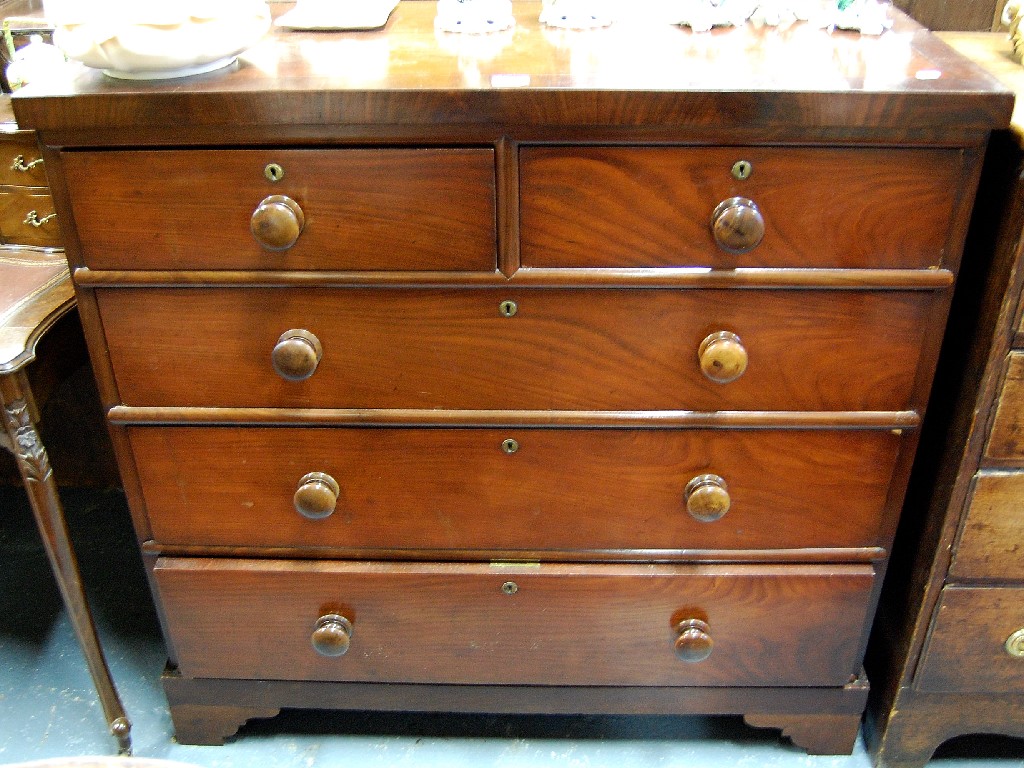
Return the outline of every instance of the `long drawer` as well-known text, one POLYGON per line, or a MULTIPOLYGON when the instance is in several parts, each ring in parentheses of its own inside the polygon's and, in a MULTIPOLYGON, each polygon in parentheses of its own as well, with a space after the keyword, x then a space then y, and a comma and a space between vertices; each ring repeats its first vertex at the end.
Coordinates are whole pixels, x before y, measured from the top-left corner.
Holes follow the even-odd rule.
POLYGON ((96 292, 118 391, 126 405, 240 407, 666 410, 905 410, 910 405, 933 296, 930 292, 659 290, 465 289, 257 289, 117 288, 96 292), (313 333, 323 350, 316 372, 303 381, 286 381, 275 373, 271 354, 283 334, 296 329, 313 333), (736 335, 749 361, 742 376, 728 383, 713 382, 702 370, 705 341, 722 332, 736 335), (518 310, 510 318, 500 314, 503 302, 513 302, 518 310))
POLYGON ((873 579, 870 566, 759 566, 543 565, 538 567, 477 564, 429 564, 205 560, 160 558, 154 573, 179 671, 186 677, 445 683, 624 685, 843 685, 858 671, 858 652, 873 579), (351 625, 345 654, 326 657, 312 647, 314 639, 329 651, 342 650, 342 619, 351 625))
POLYGON ((155 542, 163 546, 192 545, 487 550, 632 550, 765 549, 878 546, 879 527, 901 438, 887 431, 685 431, 287 428, 195 427, 131 427, 129 434, 155 542), (311 473, 325 473, 339 486, 333 494, 328 481, 311 473))
POLYGON ((383 149, 289 150, 274 148, 261 150, 115 151, 65 152, 61 158, 70 194, 84 264, 93 269, 461 270, 496 270, 494 152, 490 149, 383 149), (263 201, 272 196, 288 196, 301 211, 305 223, 293 247, 269 252, 250 233, 252 215, 263 201))
POLYGON ((785 148, 741 147, 524 147, 520 155, 522 264, 535 267, 619 267, 702 266, 716 268, 751 267, 923 267, 939 265, 950 250, 949 229, 966 170, 961 152, 951 149, 785 148), (711 219, 720 203, 738 197, 751 201, 763 220, 763 240, 748 253, 730 254, 718 247, 712 236, 711 219))

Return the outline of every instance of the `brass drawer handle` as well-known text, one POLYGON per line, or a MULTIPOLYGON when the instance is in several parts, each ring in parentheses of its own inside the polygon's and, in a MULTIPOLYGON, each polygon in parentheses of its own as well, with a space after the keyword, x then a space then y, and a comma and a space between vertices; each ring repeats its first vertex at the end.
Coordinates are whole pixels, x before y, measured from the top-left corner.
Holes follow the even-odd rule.
POLYGON ((721 519, 730 509, 731 501, 726 482, 723 478, 715 474, 703 474, 691 479, 684 490, 684 497, 689 515, 701 522, 711 522, 721 519))
POLYGON ((304 517, 311 520, 319 520, 330 516, 335 511, 340 492, 340 487, 336 480, 327 473, 317 472, 310 472, 303 476, 300 481, 293 497, 293 503, 297 512, 304 517))
POLYGON ((707 336, 701 343, 698 350, 698 358, 701 369, 705 376, 716 383, 725 384, 738 379, 745 372, 748 362, 748 354, 739 336, 729 331, 718 331, 707 336))
POLYGON ((353 626, 350 620, 341 615, 331 613, 319 617, 315 623, 311 638, 311 643, 315 651, 323 656, 330 657, 342 656, 347 652, 350 646, 353 626))
POLYGON ((314 334, 304 329, 292 329, 283 333, 274 347, 271 355, 273 367, 280 377, 288 381, 301 381, 309 378, 314 374, 323 355, 322 345, 314 334))
POLYGON ((57 217, 57 213, 52 213, 45 216, 40 219, 36 210, 31 210, 26 216, 22 224, 30 225, 36 228, 40 228, 57 217))
POLYGON ((299 204, 289 197, 282 195, 272 195, 265 198, 257 207, 251 217, 250 227, 253 235, 263 248, 270 251, 285 251, 296 243, 304 227, 304 214, 299 204))
POLYGON ((1015 658, 1024 658, 1024 627, 1012 633, 1007 639, 1004 644, 1005 651, 1011 656, 1015 658))
POLYGON ((742 197, 734 197, 722 201, 714 210, 711 220, 712 233, 716 243, 724 251, 734 254, 748 253, 759 245, 765 235, 765 224, 764 219, 758 207, 752 200, 742 197))
POLYGON ((21 172, 28 172, 41 165, 44 163, 44 158, 38 158, 31 161, 26 164, 24 155, 19 154, 14 159, 10 168, 11 170, 21 172))
POLYGON ((700 619, 691 618, 681 621, 676 628, 677 635, 674 645, 675 653, 680 660, 690 663, 695 663, 703 661, 711 655, 713 648, 713 642, 708 624, 700 619))

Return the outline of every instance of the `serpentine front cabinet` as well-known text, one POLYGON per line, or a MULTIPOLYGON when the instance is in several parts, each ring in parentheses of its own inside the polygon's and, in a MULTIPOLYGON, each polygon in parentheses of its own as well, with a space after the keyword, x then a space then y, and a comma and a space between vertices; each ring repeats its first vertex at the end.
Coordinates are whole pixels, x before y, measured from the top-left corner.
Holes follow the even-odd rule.
POLYGON ((84 70, 69 87, 30 86, 15 99, 19 121, 41 134, 72 261, 83 320, 171 656, 165 683, 179 741, 215 744, 248 719, 295 707, 518 712, 743 713, 752 725, 780 727, 811 752, 850 751, 868 691, 861 661, 918 437, 989 130, 1008 121, 1011 96, 904 16, 879 40, 809 29, 733 29, 706 35, 636 21, 589 32, 550 32, 537 24, 538 4, 520 3, 513 32, 475 38, 434 34, 432 3, 403 3, 383 31, 333 35, 276 32, 227 70, 184 81, 125 85, 84 70))

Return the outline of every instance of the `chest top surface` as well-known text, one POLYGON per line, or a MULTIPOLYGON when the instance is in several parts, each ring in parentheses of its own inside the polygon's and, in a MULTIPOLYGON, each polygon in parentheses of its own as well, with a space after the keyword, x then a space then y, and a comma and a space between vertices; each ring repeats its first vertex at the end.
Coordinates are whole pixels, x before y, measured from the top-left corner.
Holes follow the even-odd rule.
POLYGON ((264 126, 287 130, 331 126, 435 126, 445 124, 535 127, 570 126, 740 130, 781 128, 926 131, 932 136, 985 131, 1008 124, 1013 97, 1002 85, 895 9, 893 29, 878 37, 816 29, 799 23, 785 30, 748 26, 696 34, 685 28, 636 19, 589 31, 553 30, 539 24, 539 2, 515 3, 516 26, 503 34, 461 35, 434 32, 435 2, 402 2, 383 30, 354 33, 272 32, 230 68, 195 78, 143 83, 118 81, 83 67, 64 82, 29 85, 14 98, 19 124, 43 132, 77 132, 82 141, 100 141, 88 132, 132 131, 139 142, 176 127, 179 141, 208 141, 202 130, 264 126), (193 133, 182 137, 181 125, 187 125, 193 133))

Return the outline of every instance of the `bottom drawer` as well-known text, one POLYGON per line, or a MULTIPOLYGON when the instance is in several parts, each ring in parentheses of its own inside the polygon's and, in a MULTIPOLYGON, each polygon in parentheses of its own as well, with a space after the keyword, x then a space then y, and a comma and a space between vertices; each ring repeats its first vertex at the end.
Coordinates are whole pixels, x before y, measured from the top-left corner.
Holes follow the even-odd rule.
MULTIPOLYGON (((160 558, 154 573, 179 671, 185 677, 498 684, 835 686, 847 683, 860 666, 859 653, 874 574, 869 565, 529 565, 240 560, 160 558), (344 655, 322 656, 311 643, 319 618, 334 615, 349 621, 351 629, 344 655)), ((343 621, 327 621, 318 634, 340 651, 347 634, 343 621)))
MULTIPOLYGON (((926 650, 917 674, 917 687, 923 691, 1014 693, 1024 692, 1024 658, 1011 654, 1007 648, 1007 642, 1013 634, 1024 627, 1024 588, 971 588, 950 586, 943 589, 926 650)), ((1017 653, 1024 653, 1024 637, 1022 637, 1016 645, 1017 653)))

